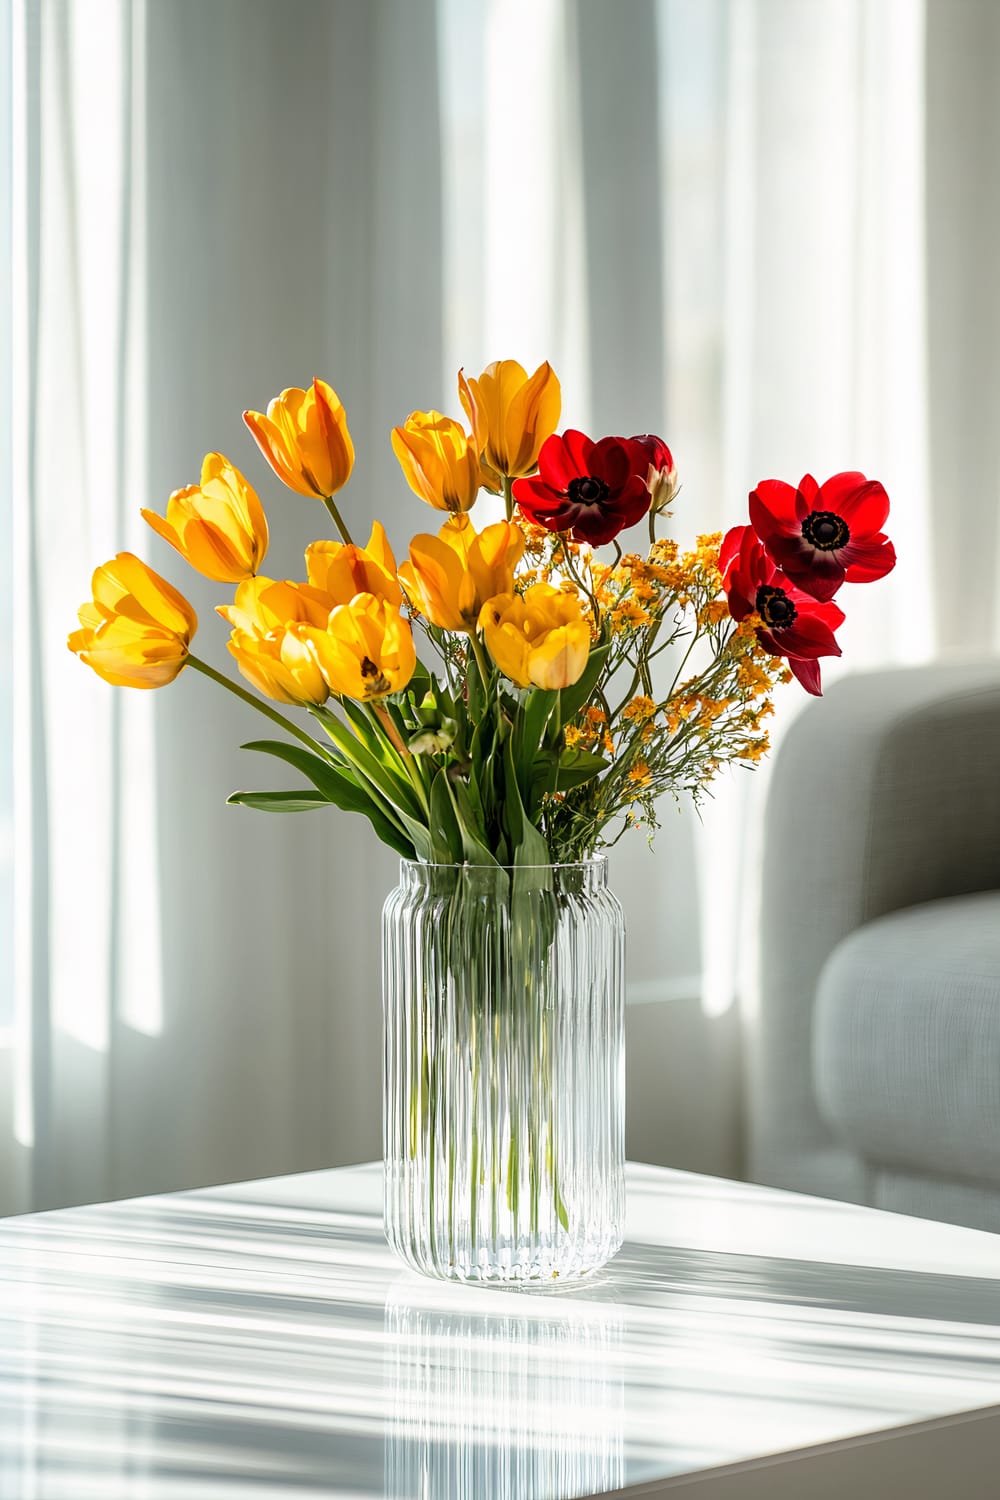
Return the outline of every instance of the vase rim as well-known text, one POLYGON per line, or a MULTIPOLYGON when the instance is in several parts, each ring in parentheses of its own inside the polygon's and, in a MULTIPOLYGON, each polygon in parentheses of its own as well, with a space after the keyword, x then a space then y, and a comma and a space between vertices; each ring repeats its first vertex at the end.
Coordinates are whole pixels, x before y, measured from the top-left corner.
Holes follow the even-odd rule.
POLYGON ((485 872, 499 870, 509 873, 545 870, 565 870, 570 871, 602 868, 607 866, 608 859, 606 854, 596 854, 581 860, 525 865, 494 864, 490 865, 467 862, 434 862, 403 858, 399 861, 402 869, 437 871, 454 870, 485 872))

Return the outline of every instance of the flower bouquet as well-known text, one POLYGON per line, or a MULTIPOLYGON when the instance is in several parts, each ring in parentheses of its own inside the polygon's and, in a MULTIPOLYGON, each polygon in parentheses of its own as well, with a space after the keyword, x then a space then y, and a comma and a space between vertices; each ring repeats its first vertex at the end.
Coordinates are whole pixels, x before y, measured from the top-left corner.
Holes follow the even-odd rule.
POLYGON ((303 581, 272 580, 261 573, 269 544, 266 515, 251 482, 222 454, 208 454, 198 483, 172 493, 163 516, 144 509, 148 524, 204 576, 236 588, 218 612, 231 627, 229 650, 253 693, 191 653, 197 620, 188 601, 140 559, 126 552, 98 569, 69 648, 112 685, 159 688, 190 666, 250 703, 283 731, 243 747, 289 765, 301 779, 293 789, 233 792, 230 802, 275 813, 334 807, 363 815, 402 859, 401 882, 384 911, 386 1228, 392 1245, 412 1267, 447 1278, 515 1281, 586 1274, 618 1249, 622 1218, 622 914, 606 885, 604 850, 629 828, 655 829, 660 794, 702 796, 728 762, 755 763, 765 751, 774 687, 792 678, 819 695, 821 658, 838 655, 839 587, 884 576, 896 559, 882 528, 890 505, 883 486, 854 471, 794 485, 765 480, 750 494, 749 523, 682 549, 665 530, 679 488, 671 450, 655 435, 593 439, 559 425, 561 388, 548 363, 530 375, 513 360, 458 382, 467 425, 435 411, 412 413, 391 435, 408 486, 445 519, 437 530, 415 535, 400 566, 380 521, 357 543, 338 501, 355 457, 342 402, 321 379, 244 416, 266 462, 287 487, 326 506, 336 534, 307 547, 303 581), (477 528, 469 516, 477 501, 496 516, 477 528), (640 526, 642 542, 625 551, 621 538, 640 526))

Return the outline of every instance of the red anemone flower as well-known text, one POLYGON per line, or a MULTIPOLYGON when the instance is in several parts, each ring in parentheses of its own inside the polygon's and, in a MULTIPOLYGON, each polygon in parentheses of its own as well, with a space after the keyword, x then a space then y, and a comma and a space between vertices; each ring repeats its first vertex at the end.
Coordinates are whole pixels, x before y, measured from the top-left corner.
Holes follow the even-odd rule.
POLYGON ((644 447, 627 438, 607 437, 595 442, 575 429, 550 436, 540 449, 538 476, 515 480, 513 495, 527 519, 554 532, 570 532, 574 540, 599 545, 609 542, 622 530, 635 524, 649 511, 650 495, 645 484, 650 462, 644 447))
POLYGON ((830 600, 844 582, 867 582, 882 578, 895 566, 895 549, 881 530, 889 511, 889 498, 880 482, 867 480, 862 473, 853 471, 835 474, 820 487, 811 475, 804 476, 797 488, 778 480, 763 480, 749 496, 750 519, 758 537, 779 567, 804 591, 820 601, 830 600))
POLYGON ((820 602, 796 587, 773 563, 750 526, 734 527, 725 535, 720 550, 719 564, 731 616, 739 622, 755 613, 761 621, 755 632, 763 647, 773 655, 786 658, 791 671, 808 692, 819 697, 822 691, 818 658, 842 654, 833 634, 845 618, 837 604, 820 602))

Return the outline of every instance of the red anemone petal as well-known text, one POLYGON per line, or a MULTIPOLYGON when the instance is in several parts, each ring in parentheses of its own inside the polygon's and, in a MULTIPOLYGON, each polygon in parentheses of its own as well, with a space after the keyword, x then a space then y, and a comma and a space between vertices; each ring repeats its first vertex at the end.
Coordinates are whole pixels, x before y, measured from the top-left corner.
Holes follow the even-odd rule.
POLYGON ((632 462, 630 450, 625 440, 610 437, 601 440, 595 444, 591 459, 592 468, 589 472, 603 480, 613 493, 623 489, 631 475, 638 470, 632 462))
POLYGON ((879 481, 870 481, 860 486, 850 495, 843 500, 840 512, 854 536, 865 536, 880 532, 886 521, 890 508, 889 496, 879 481))
POLYGON ((838 656, 842 654, 830 626, 818 615, 799 614, 791 625, 773 633, 781 646, 781 654, 812 658, 829 655, 838 656))
POLYGON ((807 692, 814 696, 822 696, 821 671, 818 661, 793 658, 788 658, 788 665, 793 674, 807 692))
POLYGON ((564 486, 573 478, 587 475, 593 472, 594 452, 596 444, 584 433, 576 429, 568 429, 563 433, 564 475, 564 486))
POLYGON ((736 526, 727 531, 720 546, 719 561, 720 571, 725 574, 733 560, 738 556, 743 538, 750 529, 746 526, 736 526))
POLYGON ((869 540, 849 543, 840 554, 845 565, 847 581, 857 583, 874 581, 885 576, 895 567, 896 555, 892 542, 881 536, 869 540))
POLYGON ((595 507, 591 507, 586 511, 578 511, 572 531, 572 536, 574 540, 598 546, 608 543, 622 530, 625 523, 619 516, 606 510, 602 511, 595 507))
POLYGON ((651 498, 643 476, 633 473, 628 479, 615 502, 615 507, 625 516, 624 525, 631 526, 637 523, 649 510, 651 498))
POLYGON ((870 482, 861 471, 845 471, 829 477, 819 488, 812 508, 818 510, 829 510, 848 518, 844 507, 850 503, 858 491, 864 489, 870 482))
POLYGON ((541 476, 516 479, 511 489, 513 496, 517 503, 530 514, 537 509, 548 510, 565 503, 565 494, 548 484, 541 476))
POLYGON ((814 548, 801 537, 773 536, 767 544, 767 550, 775 562, 796 587, 811 598, 825 602, 832 598, 844 581, 845 572, 839 553, 824 552, 814 548))
POLYGON ((586 466, 582 464, 583 450, 588 450, 593 446, 584 434, 571 429, 562 434, 553 434, 543 445, 539 454, 539 473, 544 481, 554 489, 564 492, 572 478, 588 472, 586 466))
POLYGON ((765 480, 760 482, 750 494, 749 501, 751 522, 762 540, 775 533, 790 533, 798 530, 798 518, 796 510, 797 491, 789 484, 776 480, 765 480))
POLYGON ((817 508, 816 501, 820 491, 820 487, 814 477, 810 474, 805 474, 797 487, 796 504, 796 514, 801 521, 812 509, 817 508))

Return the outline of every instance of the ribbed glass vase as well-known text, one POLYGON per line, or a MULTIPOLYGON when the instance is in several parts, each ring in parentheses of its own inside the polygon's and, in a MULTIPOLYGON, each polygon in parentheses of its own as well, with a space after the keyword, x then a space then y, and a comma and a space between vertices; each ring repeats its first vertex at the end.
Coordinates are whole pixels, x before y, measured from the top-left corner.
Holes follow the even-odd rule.
POLYGON ((528 1282, 581 1277, 612 1258, 622 1242, 624 1206, 623 913, 607 886, 606 861, 602 858, 576 864, 518 868, 401 863, 400 885, 389 895, 383 914, 385 1226, 390 1245, 407 1265, 430 1276, 466 1281, 528 1282))

